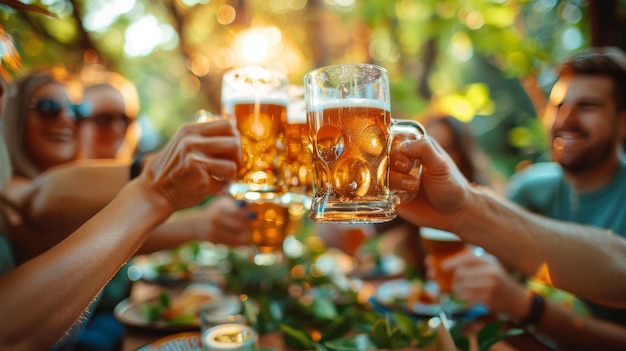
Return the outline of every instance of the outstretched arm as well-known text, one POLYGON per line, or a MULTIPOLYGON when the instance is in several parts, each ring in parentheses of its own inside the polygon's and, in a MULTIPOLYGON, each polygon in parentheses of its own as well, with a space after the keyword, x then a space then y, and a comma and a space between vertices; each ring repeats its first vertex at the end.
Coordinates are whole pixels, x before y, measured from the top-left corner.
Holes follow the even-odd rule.
POLYGON ((235 176, 241 152, 237 133, 227 120, 214 122, 185 125, 160 154, 136 180, 130 183, 100 212, 59 244, 41 255, 23 264, 0 279, 0 320, 7 321, 0 330, 0 349, 46 349, 51 347, 78 318, 100 290, 118 269, 138 248, 144 241, 148 232, 177 210, 195 205, 208 195, 221 192, 227 182, 235 176))
POLYGON ((201 208, 195 208, 173 216, 167 221, 155 229, 137 253, 149 253, 161 250, 171 249, 190 241, 210 241, 217 244, 224 244, 230 246, 242 246, 251 244, 250 219, 253 214, 248 208, 239 206, 231 196, 222 196, 212 200, 201 208))
POLYGON ((471 186, 462 176, 449 157, 434 141, 427 137, 421 140, 404 142, 400 150, 393 150, 391 162, 392 168, 390 181, 393 188, 415 191, 420 188, 417 197, 411 202, 398 208, 398 213, 404 218, 418 225, 432 227, 454 232, 468 242, 481 246, 508 265, 527 275, 532 275, 542 268, 547 270, 554 285, 584 298, 615 307, 626 307, 626 287, 626 241, 614 234, 598 228, 553 220, 533 214, 505 199, 500 198, 481 188, 471 186), (419 183, 409 173, 409 159, 418 159, 425 169, 419 183), (584 265, 580 265, 582 257, 591 257, 584 265))
MULTIPOLYGON (((453 291, 455 297, 471 303, 481 303, 488 307, 491 312, 499 315, 503 314, 515 321, 521 321, 528 316, 531 303, 531 294, 527 287, 516 279, 493 257, 489 255, 477 256, 470 250, 445 260, 442 264, 442 268, 454 270, 453 291)), ((536 325, 536 331, 554 341, 564 350, 588 350, 592 349, 613 350, 621 350, 626 343, 626 327, 589 316, 583 316, 562 304, 546 299, 544 312, 540 316, 536 325)), ((429 273, 433 273, 431 268, 429 264, 429 273)))
MULTIPOLYGON (((54 230, 63 233, 70 233, 75 230, 86 221, 108 204, 129 180, 129 165, 114 161, 95 160, 90 162, 73 163, 56 167, 36 178, 27 185, 27 190, 17 200, 21 205, 27 222, 37 228, 54 230)), ((7 189, 11 192, 11 185, 7 189)))

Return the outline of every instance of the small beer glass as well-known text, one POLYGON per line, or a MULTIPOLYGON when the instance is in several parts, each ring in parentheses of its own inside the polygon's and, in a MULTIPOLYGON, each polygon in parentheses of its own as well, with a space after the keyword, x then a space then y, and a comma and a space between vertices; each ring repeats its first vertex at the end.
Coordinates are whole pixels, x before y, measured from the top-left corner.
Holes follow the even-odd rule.
POLYGON ((454 234, 449 232, 427 227, 420 227, 420 233, 421 241, 425 252, 432 256, 432 263, 435 274, 435 279, 439 287, 439 303, 443 312, 446 316, 448 321, 452 321, 450 310, 451 308, 450 296, 452 289, 454 271, 448 270, 444 270, 441 266, 442 262, 447 259, 468 249, 467 244, 454 234))

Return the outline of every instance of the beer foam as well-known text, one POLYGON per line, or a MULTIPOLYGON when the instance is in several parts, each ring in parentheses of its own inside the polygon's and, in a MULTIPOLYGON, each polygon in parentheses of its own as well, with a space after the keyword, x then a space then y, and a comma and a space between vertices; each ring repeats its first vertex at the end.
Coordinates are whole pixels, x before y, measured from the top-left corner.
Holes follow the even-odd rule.
POLYGON ((437 229, 426 227, 420 227, 420 234, 422 238, 439 241, 462 241, 457 235, 450 232, 445 231, 437 229))
POLYGON ((285 106, 288 106, 288 98, 276 97, 243 96, 235 97, 223 100, 222 103, 228 110, 232 109, 233 105, 238 104, 250 103, 254 104, 258 103, 265 104, 273 104, 285 106))
POLYGON ((295 101, 291 101, 288 106, 287 113, 287 121, 290 123, 306 123, 306 109, 304 100, 297 100, 295 101))
POLYGON ((347 98, 345 99, 337 99, 327 100, 311 108, 311 106, 307 106, 307 111, 318 111, 332 108, 353 107, 376 108, 382 109, 390 112, 390 107, 389 102, 383 101, 377 99, 359 98, 347 98))

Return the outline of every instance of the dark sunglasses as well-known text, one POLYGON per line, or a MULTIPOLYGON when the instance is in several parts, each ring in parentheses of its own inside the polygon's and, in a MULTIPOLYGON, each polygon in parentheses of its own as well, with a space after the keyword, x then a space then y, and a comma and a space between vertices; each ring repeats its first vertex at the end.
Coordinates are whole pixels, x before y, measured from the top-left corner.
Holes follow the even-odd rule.
POLYGON ((43 98, 39 99, 33 98, 29 104, 29 108, 35 109, 40 116, 48 120, 53 120, 59 117, 63 109, 66 108, 68 117, 69 117, 75 121, 79 121, 87 117, 91 112, 91 106, 85 103, 75 104, 69 103, 65 104, 56 100, 48 98, 43 98))
POLYGON ((97 126, 104 127, 109 127, 115 123, 122 122, 123 126, 126 128, 135 120, 122 113, 113 113, 103 112, 101 113, 97 113, 92 115, 87 118, 93 121, 97 126))

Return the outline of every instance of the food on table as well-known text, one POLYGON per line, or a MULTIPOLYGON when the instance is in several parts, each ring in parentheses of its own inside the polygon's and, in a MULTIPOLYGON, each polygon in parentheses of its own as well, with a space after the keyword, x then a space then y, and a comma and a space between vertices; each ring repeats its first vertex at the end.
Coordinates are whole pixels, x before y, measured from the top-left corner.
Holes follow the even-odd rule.
POLYGON ((427 304, 432 304, 437 303, 437 298, 434 294, 424 287, 424 283, 420 280, 416 280, 411 282, 411 286, 408 294, 406 297, 406 302, 407 306, 412 306, 418 303, 427 304))
POLYGON ((150 322, 165 322, 169 324, 198 324, 198 316, 202 307, 212 302, 217 298, 216 293, 213 289, 206 289, 199 285, 191 285, 186 288, 178 295, 172 298, 170 292, 164 289, 156 300, 153 300, 142 303, 141 308, 142 315, 150 322))

